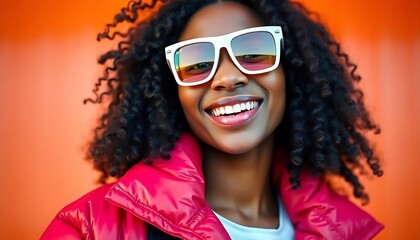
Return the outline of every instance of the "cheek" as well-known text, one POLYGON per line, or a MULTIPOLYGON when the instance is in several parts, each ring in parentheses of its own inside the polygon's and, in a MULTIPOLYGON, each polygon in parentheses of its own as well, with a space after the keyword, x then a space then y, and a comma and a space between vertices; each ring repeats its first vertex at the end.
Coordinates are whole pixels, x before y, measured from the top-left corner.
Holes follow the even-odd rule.
POLYGON ((283 107, 284 109, 285 105, 284 107, 286 100, 286 89, 285 80, 283 76, 282 78, 278 79, 276 83, 274 85, 272 89, 275 94, 275 103, 277 103, 281 106, 278 107, 283 107))
POLYGON ((208 126, 204 118, 205 113, 203 111, 201 107, 201 103, 205 92, 204 88, 200 86, 196 87, 178 87, 178 93, 181 105, 182 105, 183 111, 188 124, 191 130, 198 138, 203 140, 208 138, 209 134, 208 130, 208 126))
POLYGON ((199 109, 201 96, 201 92, 199 88, 191 87, 183 87, 179 86, 178 89, 178 93, 180 101, 181 104, 184 111, 184 114, 186 118, 190 125, 190 121, 192 118, 193 120, 195 115, 199 114, 199 109))
POLYGON ((286 85, 284 73, 282 68, 278 68, 273 74, 267 82, 266 88, 270 93, 272 99, 270 109, 270 115, 273 116, 279 116, 280 119, 277 120, 281 121, 282 119, 284 114, 286 103, 286 85))
POLYGON ((282 99, 284 102, 286 99, 286 84, 285 75, 282 67, 280 67, 274 72, 274 76, 275 80, 272 87, 274 92, 277 92, 278 94, 278 98, 282 99))
POLYGON ((185 112, 188 108, 189 107, 188 103, 188 99, 191 99, 190 93, 183 87, 178 87, 178 94, 181 105, 184 110, 184 113, 187 117, 187 114, 185 112))

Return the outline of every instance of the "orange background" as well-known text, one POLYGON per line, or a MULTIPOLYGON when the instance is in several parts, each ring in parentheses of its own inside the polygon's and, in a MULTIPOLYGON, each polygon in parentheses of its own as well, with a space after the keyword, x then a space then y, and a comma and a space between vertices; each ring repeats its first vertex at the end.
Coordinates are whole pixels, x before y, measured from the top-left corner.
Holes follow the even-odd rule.
MULTIPOLYGON (((95 123, 98 108, 92 104, 84 106, 81 100, 90 96, 94 81, 103 72, 95 62, 100 53, 109 47, 109 43, 99 43, 95 41, 96 35, 121 7, 125 6, 126 1, 108 0, 54 0, 32 1, 2 1, 0 8, 0 196, 0 239, 36 239, 59 210, 65 205, 95 187, 95 180, 98 175, 84 159, 83 148, 95 123)), ((314 1, 306 0, 307 6, 319 12, 336 37, 359 66, 359 72, 363 77, 362 86, 366 93, 366 98, 375 118, 381 125, 383 132, 376 140, 379 153, 383 160, 384 176, 374 181, 365 178, 366 186, 372 202, 365 208, 387 227, 376 239, 420 239, 419 221, 420 209, 419 165, 420 147, 418 137, 420 133, 420 22, 419 14, 420 2, 415 0, 364 0, 346 1, 318 0, 314 1)))

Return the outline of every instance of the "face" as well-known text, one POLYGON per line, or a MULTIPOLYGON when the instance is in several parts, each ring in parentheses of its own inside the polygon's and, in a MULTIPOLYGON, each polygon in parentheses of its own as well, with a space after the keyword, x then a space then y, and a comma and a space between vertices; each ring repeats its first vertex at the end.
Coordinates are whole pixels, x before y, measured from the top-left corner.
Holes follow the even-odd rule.
MULTIPOLYGON (((284 73, 281 66, 274 70, 263 74, 249 75, 242 73, 235 65, 223 47, 220 53, 219 65, 213 79, 203 84, 195 86, 179 86, 178 91, 181 104, 188 122, 194 134, 202 141, 217 150, 230 154, 240 154, 248 152, 254 149, 272 134, 283 118, 285 107, 285 82, 284 73), (219 112, 237 108, 242 105, 241 112, 231 115, 214 116, 219 112)), ((217 36, 240 30, 264 25, 262 21, 253 11, 238 3, 230 2, 224 2, 210 5, 202 9, 193 16, 187 24, 181 36, 179 41, 203 37, 217 36)))

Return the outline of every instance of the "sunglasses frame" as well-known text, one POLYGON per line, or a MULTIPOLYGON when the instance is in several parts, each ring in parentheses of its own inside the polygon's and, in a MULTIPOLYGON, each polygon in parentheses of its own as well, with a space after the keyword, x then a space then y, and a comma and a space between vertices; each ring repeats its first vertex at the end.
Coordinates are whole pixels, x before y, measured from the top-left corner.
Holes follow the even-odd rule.
POLYGON ((213 78, 218 67, 221 48, 225 48, 236 67, 245 74, 260 74, 272 71, 278 67, 280 62, 280 56, 283 40, 282 28, 279 26, 260 26, 262 27, 257 27, 240 30, 227 34, 218 36, 198 38, 183 41, 170 45, 165 48, 166 58, 169 66, 179 86, 194 86, 202 84, 213 78), (276 59, 274 64, 270 68, 259 70, 248 70, 242 67, 236 58, 231 47, 231 42, 235 37, 252 32, 267 32, 271 34, 274 40, 275 45, 276 59), (214 64, 209 75, 205 79, 195 82, 183 82, 179 77, 175 65, 175 52, 182 47, 196 43, 210 43, 214 45, 215 53, 214 64))

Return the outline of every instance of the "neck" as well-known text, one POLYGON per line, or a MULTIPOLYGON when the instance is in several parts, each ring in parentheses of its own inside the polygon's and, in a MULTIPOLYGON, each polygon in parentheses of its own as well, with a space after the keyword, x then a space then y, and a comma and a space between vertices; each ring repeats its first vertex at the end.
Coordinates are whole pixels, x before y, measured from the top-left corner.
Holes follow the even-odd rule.
POLYGON ((271 176, 270 172, 273 153, 274 139, 270 136, 254 149, 246 153, 233 155, 221 152, 208 146, 203 146, 204 170, 206 181, 206 199, 212 208, 220 214, 229 216, 234 219, 236 215, 251 219, 257 220, 262 216, 271 216, 277 217, 277 207, 276 194, 272 191, 270 182, 271 176))

